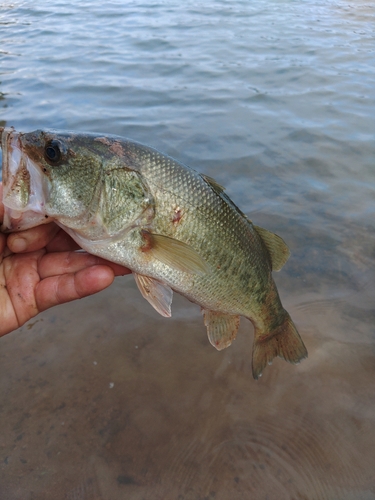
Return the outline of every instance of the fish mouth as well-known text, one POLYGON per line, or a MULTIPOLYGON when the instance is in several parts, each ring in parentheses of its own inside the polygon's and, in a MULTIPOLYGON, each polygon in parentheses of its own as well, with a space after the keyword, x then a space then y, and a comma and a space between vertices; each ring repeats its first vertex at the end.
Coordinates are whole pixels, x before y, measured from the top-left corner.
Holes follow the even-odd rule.
POLYGON ((45 209, 43 189, 42 174, 39 168, 27 155, 23 150, 21 138, 23 134, 17 132, 12 128, 4 128, 0 127, 1 142, 1 146, 3 153, 2 167, 3 183, 3 194, 4 216, 0 230, 7 233, 31 228, 51 221, 46 213, 45 209))

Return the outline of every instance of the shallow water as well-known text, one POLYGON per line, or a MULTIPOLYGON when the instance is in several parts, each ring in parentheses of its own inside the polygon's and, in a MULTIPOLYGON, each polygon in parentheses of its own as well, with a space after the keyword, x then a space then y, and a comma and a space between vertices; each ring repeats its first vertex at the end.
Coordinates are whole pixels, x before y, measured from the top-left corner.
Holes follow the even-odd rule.
POLYGON ((116 133, 149 144, 216 178, 254 222, 282 235, 293 252, 288 264, 275 276, 284 305, 292 315, 309 350, 309 358, 296 367, 277 359, 257 383, 251 377, 252 327, 243 320, 236 342, 224 352, 216 352, 207 341, 199 308, 176 295, 171 320, 159 317, 139 295, 131 276, 118 279, 110 289, 94 297, 50 310, 0 341, 0 498, 8 500, 205 499, 375 499, 375 241, 374 230, 375 192, 375 6, 370 2, 213 1, 109 2, 0 2, 0 124, 23 130, 58 128, 116 133))

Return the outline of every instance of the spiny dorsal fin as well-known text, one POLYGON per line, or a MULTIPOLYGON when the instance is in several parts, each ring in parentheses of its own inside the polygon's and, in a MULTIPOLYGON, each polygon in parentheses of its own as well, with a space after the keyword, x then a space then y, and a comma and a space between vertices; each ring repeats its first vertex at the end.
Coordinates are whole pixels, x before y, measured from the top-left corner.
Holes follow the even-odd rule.
POLYGON ((261 238, 265 245, 270 255, 272 267, 272 270, 279 271, 287 261, 290 255, 289 249, 281 237, 265 229, 255 225, 253 227, 261 238))
POLYGON ((208 265, 192 247, 185 243, 170 237, 158 234, 153 234, 143 229, 142 234, 146 244, 142 251, 150 252, 154 258, 171 267, 187 273, 202 275, 209 271, 208 265))
POLYGON ((219 195, 225 190, 225 188, 219 184, 216 180, 211 177, 204 174, 200 174, 203 179, 210 185, 215 192, 219 195))

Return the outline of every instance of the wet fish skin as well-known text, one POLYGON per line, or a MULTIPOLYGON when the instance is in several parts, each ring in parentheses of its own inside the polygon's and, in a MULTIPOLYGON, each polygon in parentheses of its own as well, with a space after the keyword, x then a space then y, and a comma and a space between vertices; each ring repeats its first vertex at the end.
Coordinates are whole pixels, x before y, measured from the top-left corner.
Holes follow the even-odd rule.
POLYGON ((281 268, 289 256, 289 251, 281 238, 253 224, 235 205, 216 182, 154 149, 120 137, 50 131, 39 131, 22 134, 9 130, 2 133, 4 172, 4 203, 5 209, 4 230, 19 230, 38 221, 55 220, 87 251, 126 266, 133 270, 142 295, 164 316, 169 316, 173 289, 201 306, 210 341, 218 350, 227 347, 236 336, 240 315, 252 320, 255 331, 253 351, 253 376, 258 379, 265 366, 277 355, 295 364, 308 355, 307 351, 289 315, 283 308, 271 272, 281 268))

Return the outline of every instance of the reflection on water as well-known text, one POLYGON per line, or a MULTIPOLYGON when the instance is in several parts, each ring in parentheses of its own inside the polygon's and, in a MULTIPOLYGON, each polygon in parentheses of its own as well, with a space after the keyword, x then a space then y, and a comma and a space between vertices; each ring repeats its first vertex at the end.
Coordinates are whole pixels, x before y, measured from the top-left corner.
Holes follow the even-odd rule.
POLYGON ((251 377, 252 326, 243 320, 236 342, 222 353, 209 345, 199 308, 176 295, 171 319, 160 318, 140 296, 131 276, 120 279, 105 293, 49 311, 0 341, 0 499, 104 500, 131 499, 225 500, 229 498, 360 500, 375 500, 375 401, 374 397, 375 357, 374 115, 374 6, 367 2, 206 2, 203 6, 191 0, 183 5, 176 2, 54 2, 45 3, 9 2, 0 3, 1 45, 0 80, 0 122, 24 131, 44 127, 96 130, 128 136, 156 147, 215 177, 255 223, 281 234, 291 247, 293 257, 275 278, 284 304, 299 327, 310 356, 297 367, 276 359, 257 383, 251 377))

